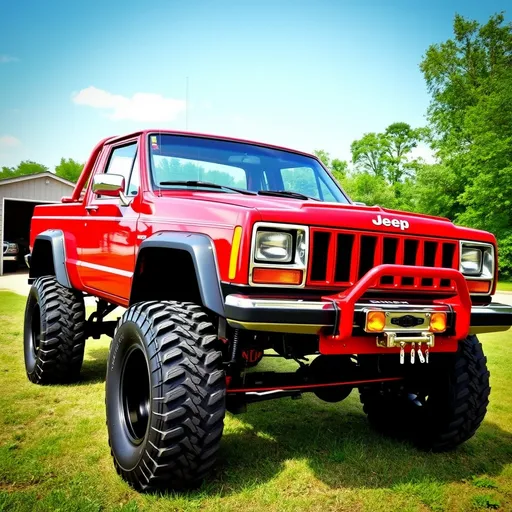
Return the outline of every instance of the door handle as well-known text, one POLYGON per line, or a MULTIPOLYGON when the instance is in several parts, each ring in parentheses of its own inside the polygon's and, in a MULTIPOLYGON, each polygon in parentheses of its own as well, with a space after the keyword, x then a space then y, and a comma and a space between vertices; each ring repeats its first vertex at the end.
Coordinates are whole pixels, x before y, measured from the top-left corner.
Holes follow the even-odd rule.
POLYGON ((86 211, 89 213, 93 212, 98 210, 99 207, 96 205, 89 205, 85 207, 86 211))

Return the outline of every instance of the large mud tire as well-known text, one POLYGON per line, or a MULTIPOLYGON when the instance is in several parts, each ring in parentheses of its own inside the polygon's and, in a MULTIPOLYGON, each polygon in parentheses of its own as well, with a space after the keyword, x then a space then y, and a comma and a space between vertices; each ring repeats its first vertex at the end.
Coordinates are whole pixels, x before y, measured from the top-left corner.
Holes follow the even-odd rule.
POLYGON ((379 387, 364 387, 360 389, 360 396, 364 411, 372 425, 381 432, 395 436, 408 437, 421 448, 434 451, 443 451, 452 450, 472 437, 484 419, 489 401, 490 390, 487 363, 482 347, 476 336, 472 335, 460 342, 458 351, 454 354, 433 354, 432 359, 432 368, 425 365, 417 372, 415 377, 410 377, 402 383, 383 385, 379 387))
POLYGON ((69 383, 78 380, 84 356, 85 338, 85 308, 82 294, 75 290, 64 287, 57 282, 54 276, 46 276, 37 279, 33 284, 29 292, 25 309, 24 332, 24 355, 26 372, 30 381, 39 384, 69 383))
POLYGON ((164 489, 178 490, 197 486, 208 474, 215 462, 223 430, 225 411, 225 379, 216 331, 203 310, 193 303, 151 301, 136 304, 127 309, 117 327, 109 354, 106 383, 106 409, 109 441, 116 470, 134 489, 145 491, 164 489))

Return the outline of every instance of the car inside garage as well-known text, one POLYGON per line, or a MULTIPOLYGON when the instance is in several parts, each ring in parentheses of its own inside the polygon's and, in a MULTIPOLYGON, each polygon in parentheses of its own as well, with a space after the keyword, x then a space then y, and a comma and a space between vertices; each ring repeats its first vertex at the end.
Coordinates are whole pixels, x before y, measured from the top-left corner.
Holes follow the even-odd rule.
POLYGON ((59 177, 50 172, 36 174, 5 179, 0 180, 0 238, 2 249, 0 253, 0 273, 28 270, 24 261, 24 256, 29 252, 30 224, 34 209, 39 204, 59 203, 62 197, 70 195, 74 188, 74 183, 59 177))
POLYGON ((34 209, 37 204, 46 204, 41 202, 7 199, 4 198, 3 213, 3 245, 4 272, 15 271, 26 268, 24 257, 29 251, 30 224, 34 209))

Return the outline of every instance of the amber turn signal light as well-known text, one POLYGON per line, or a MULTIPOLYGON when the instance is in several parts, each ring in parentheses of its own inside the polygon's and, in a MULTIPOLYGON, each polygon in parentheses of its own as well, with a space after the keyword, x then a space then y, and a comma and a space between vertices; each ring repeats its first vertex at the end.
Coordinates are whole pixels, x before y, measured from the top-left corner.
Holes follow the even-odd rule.
POLYGON ((431 314, 430 323, 430 332, 440 333, 445 331, 447 327, 447 316, 445 312, 440 312, 431 314))
POLYGON ((300 285, 303 277, 303 271, 295 269, 284 269, 262 268, 254 268, 252 279, 254 283, 263 284, 273 284, 296 285, 300 285))
POLYGON ((489 281, 467 280, 467 284, 469 292, 472 293, 489 293, 491 283, 489 281))
POLYGON ((386 322, 386 317, 384 311, 368 311, 366 319, 366 332, 381 332, 384 330, 386 322))

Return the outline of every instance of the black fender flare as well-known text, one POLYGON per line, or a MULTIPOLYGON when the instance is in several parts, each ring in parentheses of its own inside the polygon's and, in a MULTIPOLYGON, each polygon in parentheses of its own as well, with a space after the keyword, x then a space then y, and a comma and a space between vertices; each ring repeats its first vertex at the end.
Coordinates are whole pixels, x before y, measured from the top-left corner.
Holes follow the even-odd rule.
POLYGON ((208 235, 197 233, 163 231, 155 233, 142 242, 139 248, 134 277, 137 274, 140 262, 139 258, 145 249, 154 248, 160 248, 184 251, 190 255, 193 263, 196 275, 199 291, 203 306, 220 316, 225 318, 224 302, 220 284, 220 280, 214 244, 212 239, 208 235))
POLYGON ((63 231, 56 229, 48 229, 38 234, 35 239, 33 248, 30 259, 29 283, 33 282, 36 278, 51 274, 55 275, 57 282, 67 288, 72 288, 66 266, 66 256, 65 237, 63 231), (47 265, 49 262, 44 260, 48 255, 43 253, 48 250, 47 247, 48 243, 51 247, 52 259, 50 260, 52 267, 47 265))

